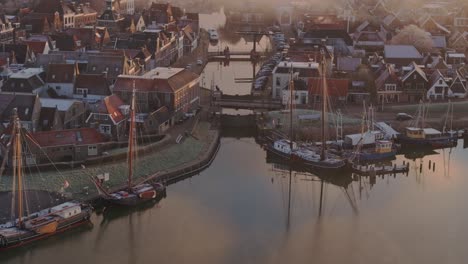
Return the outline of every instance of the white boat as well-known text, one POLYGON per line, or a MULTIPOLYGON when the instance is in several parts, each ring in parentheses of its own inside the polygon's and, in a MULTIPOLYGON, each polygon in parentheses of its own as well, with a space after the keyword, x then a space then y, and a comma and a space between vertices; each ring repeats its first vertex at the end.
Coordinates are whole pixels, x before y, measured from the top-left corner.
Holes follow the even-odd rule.
POLYGON ((207 32, 209 33, 209 37, 210 41, 217 41, 219 40, 219 36, 216 30, 212 29, 211 29, 207 32))

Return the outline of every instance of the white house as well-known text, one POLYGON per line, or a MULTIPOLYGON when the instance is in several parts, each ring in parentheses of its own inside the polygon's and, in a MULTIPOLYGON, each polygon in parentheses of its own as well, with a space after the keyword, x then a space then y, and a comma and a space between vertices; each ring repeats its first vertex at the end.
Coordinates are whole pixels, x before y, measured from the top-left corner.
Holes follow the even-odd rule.
POLYGON ((276 99, 280 99, 283 95, 282 91, 288 84, 290 80, 291 70, 297 78, 304 80, 307 84, 308 78, 319 76, 319 64, 314 62, 289 62, 283 61, 278 64, 274 69, 272 73, 273 79, 272 94, 272 98, 276 99))
POLYGON ((427 99, 434 100, 442 100, 448 96, 450 96, 449 91, 449 86, 447 82, 444 77, 439 70, 436 70, 430 77, 430 86, 427 92, 427 99))
MULTIPOLYGON (((294 87, 292 92, 294 97, 292 101, 293 105, 304 105, 308 104, 309 100, 309 92, 308 87, 306 81, 305 81, 301 79, 296 79, 298 80, 294 80, 294 87)), ((291 93, 290 88, 288 84, 287 84, 282 91, 282 104, 284 105, 288 105, 292 102, 290 101, 291 93)))

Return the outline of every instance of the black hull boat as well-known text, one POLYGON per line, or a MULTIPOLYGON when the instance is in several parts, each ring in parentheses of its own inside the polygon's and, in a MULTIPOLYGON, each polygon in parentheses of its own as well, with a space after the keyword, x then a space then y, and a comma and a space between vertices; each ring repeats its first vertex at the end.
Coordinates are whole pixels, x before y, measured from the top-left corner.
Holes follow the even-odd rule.
MULTIPOLYGON (((102 185, 103 181, 94 176, 92 179, 96 186, 102 198, 111 204, 126 206, 136 206, 145 203, 149 201, 156 200, 158 196, 165 194, 165 186, 159 183, 150 184, 145 182, 133 185, 133 177, 135 165, 135 159, 137 150, 135 150, 136 138, 136 130, 135 119, 136 114, 135 110, 136 102, 136 90, 134 86, 130 111, 130 128, 129 128, 127 161, 128 165, 128 179, 126 188, 115 192, 108 192, 102 185)), ((155 175, 149 178, 154 178, 157 176, 155 175)))
POLYGON ((281 151, 277 149, 272 145, 267 145, 266 150, 270 153, 286 162, 291 162, 293 166, 302 167, 307 169, 313 172, 319 172, 324 173, 326 172, 334 174, 334 173, 345 172, 347 169, 347 165, 345 161, 340 159, 329 159, 322 161, 320 160, 320 156, 316 157, 317 160, 312 161, 302 157, 296 153, 290 154, 281 151))

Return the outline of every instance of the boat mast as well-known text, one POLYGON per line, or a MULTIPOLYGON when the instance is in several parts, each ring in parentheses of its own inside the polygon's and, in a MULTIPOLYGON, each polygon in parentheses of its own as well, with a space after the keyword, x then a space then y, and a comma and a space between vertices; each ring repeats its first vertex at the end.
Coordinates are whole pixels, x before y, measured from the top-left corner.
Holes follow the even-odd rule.
POLYGON ((133 87, 131 105, 130 113, 131 117, 129 134, 128 143, 128 188, 130 191, 132 187, 133 167, 133 149, 134 141, 135 119, 135 96, 136 92, 135 85, 135 81, 133 81, 133 87))
POLYGON ((14 124, 13 129, 15 136, 14 157, 15 155, 14 164, 14 174, 17 178, 18 184, 18 223, 20 227, 22 226, 23 210, 23 188, 22 183, 23 185, 22 172, 22 156, 21 133, 21 126, 20 121, 17 115, 16 111, 14 111, 14 116, 13 120, 14 124))
MULTIPOLYGON (((290 150, 292 153, 293 147, 293 100, 294 90, 293 71, 292 64, 291 62, 290 79, 289 83, 290 97, 290 103, 289 107, 290 117, 290 150)), ((292 155, 291 156, 292 158, 292 155)))
POLYGON ((321 157, 321 161, 325 160, 326 156, 326 147, 325 126, 325 117, 327 105, 327 87, 325 75, 325 57, 323 56, 321 64, 322 66, 322 73, 321 71, 322 79, 322 103, 321 124, 321 134, 322 140, 321 157))

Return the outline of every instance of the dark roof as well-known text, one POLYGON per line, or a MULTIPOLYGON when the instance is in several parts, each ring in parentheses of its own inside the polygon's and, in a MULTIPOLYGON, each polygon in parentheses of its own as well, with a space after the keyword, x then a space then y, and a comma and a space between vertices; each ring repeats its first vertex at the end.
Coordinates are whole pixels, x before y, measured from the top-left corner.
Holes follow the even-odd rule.
POLYGON ((31 121, 34 108, 36 100, 36 95, 26 95, 18 94, 14 95, 8 94, 0 94, 0 101, 2 104, 1 110, 3 110, 1 114, 3 121, 9 121, 11 117, 13 109, 15 108, 17 109, 18 117, 23 121, 31 121))
POLYGON ((107 80, 103 74, 79 74, 76 78, 75 87, 75 91, 76 93, 76 88, 87 88, 88 90, 88 94, 99 95, 110 95, 111 93, 107 80))
POLYGON ((54 64, 49 64, 47 74, 46 82, 49 83, 73 83, 76 70, 76 66, 75 64, 53 63, 54 64))
POLYGON ((50 14, 42 13, 30 13, 22 18, 21 21, 21 27, 25 29, 30 33, 37 33, 41 34, 48 31, 48 28, 53 18, 50 14), (32 29, 27 29, 26 25, 30 25, 32 29))
POLYGON ((29 47, 25 44, 20 44, 16 43, 18 44, 1 44, 0 49, 3 53, 4 52, 14 53, 15 57, 17 63, 22 64, 26 63, 26 59, 29 58, 29 47))
POLYGON ((50 129, 53 125, 55 118, 55 114, 56 116, 57 109, 52 107, 42 107, 41 109, 39 121, 39 125, 43 131, 50 130, 50 129))
POLYGON ((87 67, 86 72, 92 74, 100 74, 106 72, 108 77, 116 77, 124 72, 125 60, 125 56, 116 54, 97 54, 95 55, 89 55, 88 59, 88 63, 87 67))
POLYGON ((43 86, 45 84, 44 83, 41 78, 37 75, 30 76, 29 78, 16 78, 12 76, 5 83, 2 88, 2 91, 7 92, 27 93, 31 93, 35 90, 43 86))
POLYGON ((104 137, 96 129, 92 128, 79 128, 77 129, 72 129, 56 131, 46 131, 31 133, 31 137, 42 147, 49 147, 71 145, 83 145, 96 144, 105 142, 104 137))
POLYGON ((304 34, 303 38, 306 39, 310 38, 313 39, 328 39, 326 38, 333 39, 343 39, 345 43, 349 46, 353 44, 353 42, 351 38, 348 33, 344 30, 309 30, 304 34))
MULTIPOLYGON (((334 97, 343 97, 347 96, 349 87, 349 80, 347 79, 327 79, 328 91, 328 95, 334 97)), ((322 79, 320 78, 310 78, 309 83, 309 88, 310 94, 315 95, 321 95, 322 93, 322 79)))

